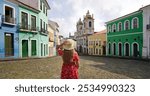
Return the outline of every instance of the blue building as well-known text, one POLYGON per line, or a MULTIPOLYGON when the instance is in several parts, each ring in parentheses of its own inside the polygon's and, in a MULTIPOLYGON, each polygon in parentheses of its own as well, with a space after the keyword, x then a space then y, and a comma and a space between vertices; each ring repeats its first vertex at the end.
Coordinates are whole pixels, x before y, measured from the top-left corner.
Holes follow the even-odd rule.
POLYGON ((18 58, 19 54, 19 45, 18 40, 19 42, 19 36, 17 31, 18 27, 17 29, 18 22, 19 10, 18 6, 13 3, 10 2, 6 0, 0 0, 0 7, 1 5, 0 12, 0 59, 11 58, 18 58))

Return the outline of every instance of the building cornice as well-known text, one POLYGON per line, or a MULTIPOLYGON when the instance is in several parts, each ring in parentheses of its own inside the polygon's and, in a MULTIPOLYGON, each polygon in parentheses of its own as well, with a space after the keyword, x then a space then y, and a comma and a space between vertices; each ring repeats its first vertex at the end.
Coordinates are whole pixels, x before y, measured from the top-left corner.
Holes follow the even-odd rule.
POLYGON ((139 13, 142 12, 143 12, 143 11, 139 9, 139 10, 128 14, 115 19, 111 20, 107 22, 104 23, 106 24, 111 23, 117 21, 128 17, 139 13))

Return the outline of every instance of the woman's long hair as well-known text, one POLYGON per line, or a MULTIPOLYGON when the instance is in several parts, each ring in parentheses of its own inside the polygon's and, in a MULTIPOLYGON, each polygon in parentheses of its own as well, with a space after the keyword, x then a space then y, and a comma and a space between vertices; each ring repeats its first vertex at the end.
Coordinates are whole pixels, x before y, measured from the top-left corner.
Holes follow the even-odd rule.
POLYGON ((68 63, 72 62, 73 57, 74 49, 70 50, 64 50, 63 56, 62 56, 64 64, 68 64, 68 63))

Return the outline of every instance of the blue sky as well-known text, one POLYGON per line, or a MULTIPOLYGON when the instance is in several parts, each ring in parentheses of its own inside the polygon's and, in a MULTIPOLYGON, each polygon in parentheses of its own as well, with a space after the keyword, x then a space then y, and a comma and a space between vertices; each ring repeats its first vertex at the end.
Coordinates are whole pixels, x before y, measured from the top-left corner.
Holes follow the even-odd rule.
POLYGON ((92 15, 93 14, 94 14, 95 22, 94 21, 95 27, 95 32, 105 29, 105 22, 119 17, 130 13, 136 11, 143 6, 148 5, 150 4, 150 0, 48 0, 51 9, 49 12, 49 19, 54 21, 58 23, 60 27, 59 26, 60 34, 64 36, 64 37, 68 37, 69 35, 69 33, 70 31, 73 36, 75 31, 76 33, 76 23, 79 19, 80 17, 83 21, 83 15, 85 15, 88 9, 92 15))

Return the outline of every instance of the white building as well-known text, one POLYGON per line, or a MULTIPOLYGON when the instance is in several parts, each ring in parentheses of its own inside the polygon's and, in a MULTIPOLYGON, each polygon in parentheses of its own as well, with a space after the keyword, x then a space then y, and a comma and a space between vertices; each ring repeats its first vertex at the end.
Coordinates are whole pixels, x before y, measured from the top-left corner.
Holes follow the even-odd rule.
POLYGON ((84 54, 88 54, 88 38, 87 38, 89 35, 94 33, 94 19, 92 14, 91 16, 89 11, 88 10, 85 16, 84 17, 82 22, 80 17, 79 21, 77 22, 76 29, 77 27, 77 32, 75 32, 75 38, 77 41, 77 51, 84 54))
POLYGON ((146 6, 140 9, 143 10, 143 57, 148 58, 150 58, 150 5, 146 6))

